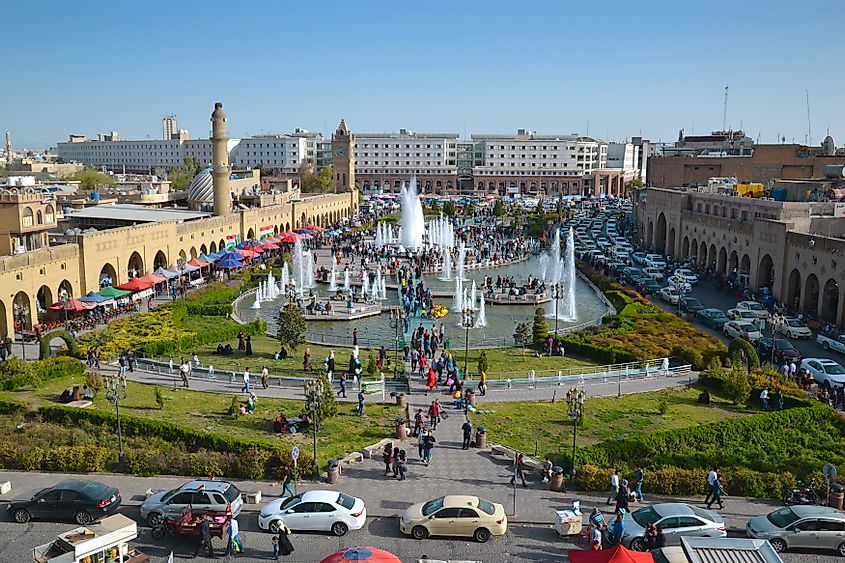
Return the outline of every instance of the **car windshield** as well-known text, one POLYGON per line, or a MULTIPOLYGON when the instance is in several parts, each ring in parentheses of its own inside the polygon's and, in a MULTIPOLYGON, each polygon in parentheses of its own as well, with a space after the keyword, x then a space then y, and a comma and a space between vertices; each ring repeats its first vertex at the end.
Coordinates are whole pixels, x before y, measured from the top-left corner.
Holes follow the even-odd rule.
POLYGON ((235 486, 230 484, 224 492, 224 496, 229 503, 234 502, 237 498, 241 496, 239 489, 235 486))
POLYGON ((89 498, 100 500, 110 497, 112 492, 111 488, 103 484, 96 482, 89 482, 79 490, 80 494, 89 498))
POLYGON ((739 313, 742 318, 756 318, 756 316, 753 312, 746 310, 740 310, 739 313))
POLYGON ((834 375, 838 375, 845 374, 845 368, 836 363, 830 362, 832 363, 824 363, 823 366, 824 371, 828 374, 834 375))
POLYGON ((776 341, 776 346, 778 350, 794 350, 794 346, 790 343, 786 341, 781 340, 777 340, 779 341, 776 341))
POLYGON ((493 515, 495 511, 495 506, 490 502, 480 498, 478 500, 478 508, 484 512, 489 515, 493 515))
POLYGON ((787 323, 786 324, 791 327, 801 327, 803 326, 800 321, 794 320, 790 320, 792 321, 787 321, 787 323))
POLYGON ((352 509, 355 503, 355 498, 340 492, 338 498, 336 502, 341 506, 347 509, 352 509))
POLYGON ((649 524, 653 524, 662 518, 652 507, 642 508, 631 513, 631 515, 635 522, 643 528, 646 528, 649 524))
POLYGON ((746 303, 746 307, 745 308, 752 310, 761 310, 764 308, 758 303, 746 303))
POLYGON ((743 323, 737 323, 738 327, 742 330, 746 331, 747 332, 756 332, 757 330, 755 326, 749 323, 741 322, 743 323))
POLYGON ((779 528, 784 528, 791 524, 799 519, 798 517, 792 509, 787 506, 767 515, 767 519, 775 526, 779 528))
POLYGON ((280 505, 280 509, 285 510, 301 502, 301 496, 294 496, 290 497, 280 505))
POLYGON ((695 298, 685 298, 685 301, 688 306, 700 306, 701 304, 699 300, 695 298))
POLYGON ((429 501, 423 505, 421 512, 423 516, 428 516, 443 507, 444 497, 442 497, 429 501))

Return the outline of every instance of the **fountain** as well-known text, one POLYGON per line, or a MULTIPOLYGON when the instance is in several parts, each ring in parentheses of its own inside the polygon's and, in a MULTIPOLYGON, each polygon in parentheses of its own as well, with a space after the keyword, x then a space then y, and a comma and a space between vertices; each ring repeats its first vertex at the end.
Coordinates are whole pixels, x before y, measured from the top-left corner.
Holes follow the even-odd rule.
POLYGON ((463 280, 465 279, 465 267, 466 249, 465 245, 462 241, 459 247, 458 259, 456 269, 456 274, 458 279, 463 280))
POLYGON ((379 299, 381 291, 381 283, 379 279, 381 275, 380 271, 379 271, 373 281, 370 292, 372 301, 379 299))
POLYGON ((347 266, 344 270, 344 281, 343 288, 345 292, 348 292, 350 288, 350 272, 348 267, 347 266))
POLYGON ((547 280, 548 267, 550 259, 548 254, 544 254, 539 257, 538 261, 540 272, 539 279, 543 280, 547 280))
POLYGON ((260 289, 261 288, 257 289, 255 295, 255 299, 251 307, 253 309, 260 309, 261 307, 260 293, 260 289))
POLYGON ((565 293, 562 311, 562 319, 568 321, 573 321, 577 319, 576 306, 576 299, 575 295, 576 289, 576 278, 574 250, 574 231, 570 226, 566 241, 566 254, 564 260, 564 283, 565 293))
POLYGON ((476 309, 475 308, 477 289, 476 282, 473 278, 472 282, 469 302, 468 308, 476 309))
POLYGON ((423 238, 425 227, 424 217, 421 203, 417 192, 416 181, 416 177, 412 176, 409 186, 403 186, 400 194, 401 218, 401 243, 406 249, 413 250, 419 250, 423 245, 423 238))
POLYGON ((330 276, 330 283, 329 288, 331 292, 336 292, 337 288, 337 277, 336 260, 332 256, 332 262, 330 276))
POLYGON ((458 276, 455 281, 454 304, 453 308, 455 312, 459 313, 463 310, 464 306, 463 299, 463 280, 458 276))
POLYGON ((303 265, 305 268, 305 279, 306 287, 310 289, 316 287, 314 270, 313 265, 313 258, 312 251, 308 251, 304 252, 303 261, 303 265))
POLYGON ((486 304, 484 295, 482 290, 479 296, 479 303, 477 319, 475 325, 477 327, 484 327, 487 325, 486 316, 486 304))
POLYGON ((387 291, 386 280, 384 276, 381 276, 381 272, 380 275, 380 281, 381 295, 380 299, 382 300, 386 300, 387 298, 387 291))
POLYGON ((447 247, 444 251, 442 274, 440 277, 441 280, 446 281, 451 281, 452 277, 452 265, 451 252, 447 247))
POLYGON ((576 277, 574 251, 574 232, 571 227, 567 235, 565 256, 561 258, 560 243, 560 233, 558 229, 555 230, 550 252, 542 257, 540 261, 541 274, 544 280, 548 269, 551 269, 551 275, 547 280, 551 285, 560 284, 562 294, 558 292, 558 298, 553 301, 546 316, 554 319, 556 314, 559 320, 572 321, 577 319, 575 296, 576 277))
POLYGON ((367 271, 362 271, 362 288, 361 292, 362 296, 366 298, 369 291, 369 275, 367 271))
POLYGON ((284 262, 281 273, 281 284, 283 292, 287 292, 287 289, 290 282, 290 276, 288 263, 284 262))
POLYGON ((293 263, 296 287, 299 295, 303 296, 307 281, 307 274, 305 270, 309 269, 305 262, 308 257, 305 254, 300 240, 296 240, 294 246, 293 259, 293 263))

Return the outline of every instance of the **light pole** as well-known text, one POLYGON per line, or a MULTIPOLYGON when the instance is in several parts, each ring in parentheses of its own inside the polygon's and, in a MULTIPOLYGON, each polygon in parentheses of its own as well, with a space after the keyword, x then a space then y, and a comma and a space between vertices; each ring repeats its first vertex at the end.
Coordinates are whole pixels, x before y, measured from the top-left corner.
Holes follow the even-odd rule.
POLYGON ((552 289, 554 301, 555 321, 555 328, 554 333, 556 337, 558 333, 558 307, 560 296, 560 282, 553 284, 552 289))
POLYGON ((124 453, 122 439, 122 428, 119 407, 120 401, 127 398, 126 385, 126 380, 124 377, 121 386, 120 376, 115 376, 106 380, 106 399, 116 407, 116 413, 118 434, 119 456, 119 469, 122 471, 124 467, 124 453))
POLYGON ((778 330, 784 321, 780 316, 772 316, 771 321, 771 362, 774 370, 778 372, 778 367, 775 363, 776 347, 776 342, 777 334, 778 330))
POLYGON ((572 461, 571 478, 574 482, 576 471, 576 448, 577 428, 578 420, 583 416, 584 404, 586 396, 586 390, 582 388, 572 387, 567 391, 566 398, 569 416, 573 423, 572 461))
POLYGON ((26 347, 24 331, 24 327, 28 317, 26 310, 21 308, 16 311, 15 315, 15 319, 18 324, 21 337, 22 353, 22 359, 26 362, 26 347))
POLYGON ((468 307, 463 310, 462 319, 462 325, 465 329, 465 362, 464 377, 467 377, 468 373, 468 341, 469 329, 473 327, 476 319, 475 314, 475 310, 469 307, 468 307))
POLYGON ((305 383, 306 409, 312 412, 313 440, 313 478, 315 481, 319 480, 319 467, 317 459, 317 412, 322 406, 324 388, 322 382, 312 378, 305 383))
POLYGON ((399 328, 402 324, 402 315, 400 306, 390 310, 390 327, 394 329, 395 333, 394 342, 394 371, 393 379, 398 380, 398 359, 399 337, 399 328))

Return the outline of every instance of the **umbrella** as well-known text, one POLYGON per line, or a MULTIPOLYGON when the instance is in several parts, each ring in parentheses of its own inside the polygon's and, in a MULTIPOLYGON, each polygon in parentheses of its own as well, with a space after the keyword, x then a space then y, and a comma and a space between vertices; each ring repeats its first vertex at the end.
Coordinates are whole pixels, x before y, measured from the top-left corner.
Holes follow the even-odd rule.
POLYGON ((277 244, 270 242, 266 242, 261 245, 262 250, 275 250, 280 248, 277 244))
POLYGON ((157 276, 163 277, 169 280, 178 277, 179 274, 167 269, 162 267, 157 268, 154 273, 157 276))
POLYGON ((313 232, 312 231, 306 228, 299 228, 301 229, 297 229, 293 232, 303 235, 309 235, 313 232))
POLYGON ((251 240, 247 240, 249 241, 245 241, 235 247, 238 249, 242 249, 247 248, 251 249, 255 247, 260 247, 261 243, 257 241, 251 240))
POLYGON ((239 261, 242 260, 243 256, 238 252, 225 252, 220 258, 220 259, 227 260, 235 260, 239 261))
POLYGON ((266 243, 267 242, 275 243, 279 243, 280 241, 279 237, 275 235, 272 235, 265 238, 264 238, 262 242, 266 243))
POLYGON ((101 295, 95 292, 91 291, 79 300, 82 302, 87 303, 92 303, 98 305, 114 300, 112 298, 101 295))
POLYGON ((323 228, 312 224, 308 224, 304 225, 304 228, 313 231, 319 231, 323 230, 323 228))
POLYGON ((109 298, 118 298, 123 297, 130 294, 132 292, 116 288, 112 286, 108 286, 97 293, 102 296, 109 298))
POLYGON ((401 560, 395 555, 384 550, 368 546, 358 546, 345 549, 329 556, 323 559, 320 563, 342 563, 350 561, 363 561, 375 563, 401 563, 401 560))
POLYGON ((216 259, 216 258, 210 255, 204 254, 206 253, 201 253, 198 257, 198 259, 207 263, 213 263, 216 259))
POLYGON ((302 236, 295 233, 289 233, 291 234, 286 234, 281 238, 281 242, 286 243, 294 243, 297 241, 302 239, 302 236))
POLYGON ((86 302, 83 302, 78 299, 73 299, 63 302, 57 302, 49 307, 50 310, 59 311, 61 310, 77 312, 94 308, 97 305, 86 302))
POLYGON ((180 269, 178 265, 171 265, 169 270, 177 275, 180 275, 193 272, 199 270, 200 268, 192 265, 188 262, 184 263, 184 267, 180 269))
POLYGON ((155 285, 151 282, 144 281, 139 278, 132 278, 127 282, 123 284, 118 285, 117 289, 125 290, 133 292, 141 291, 147 289, 155 285))
POLYGON ((216 263, 216 267, 220 268, 229 269, 238 268, 243 267, 243 263, 239 260, 231 258, 224 258, 216 263))
POLYGON ((148 282, 155 284, 163 283, 167 281, 167 278, 153 273, 148 273, 138 278, 143 281, 148 282))
POLYGON ((199 268, 206 267, 210 264, 199 259, 195 257, 186 263, 199 268))
POLYGON ((244 249, 239 250, 238 249, 237 254, 241 255, 244 258, 252 258, 256 257, 259 253, 259 252, 249 249, 244 248, 244 249))
POLYGON ((628 550, 623 545, 617 545, 612 547, 598 551, 589 550, 570 549, 568 555, 570 563, 654 563, 654 559, 651 553, 628 550))

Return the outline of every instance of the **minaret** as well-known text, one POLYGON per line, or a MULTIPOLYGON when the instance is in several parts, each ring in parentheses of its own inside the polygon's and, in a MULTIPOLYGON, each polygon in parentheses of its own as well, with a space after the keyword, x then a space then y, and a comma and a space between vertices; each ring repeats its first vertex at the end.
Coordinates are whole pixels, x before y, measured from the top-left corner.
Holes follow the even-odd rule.
POLYGON ((214 111, 211 116, 212 126, 212 167, 214 214, 218 216, 230 213, 231 209, 231 197, 229 184, 230 170, 228 159, 228 136, 226 123, 227 119, 221 102, 216 102, 214 111))
POLYGON ((9 130, 6 130, 5 135, 5 141, 6 161, 7 165, 12 163, 12 152, 11 135, 9 130))

